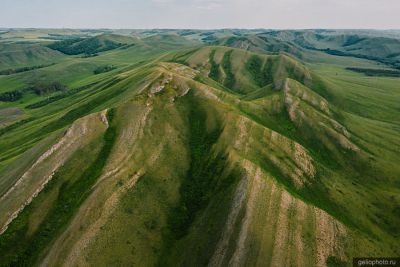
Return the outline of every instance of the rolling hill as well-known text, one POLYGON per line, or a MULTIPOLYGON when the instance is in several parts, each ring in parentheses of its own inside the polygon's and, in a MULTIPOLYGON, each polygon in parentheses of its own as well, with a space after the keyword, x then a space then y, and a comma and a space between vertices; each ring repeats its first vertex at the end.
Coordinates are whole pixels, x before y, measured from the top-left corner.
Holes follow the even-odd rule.
POLYGON ((298 58, 303 59, 304 55, 304 51, 299 47, 289 42, 283 41, 273 37, 267 35, 261 34, 256 34, 258 35, 235 36, 224 38, 214 42, 213 45, 227 46, 247 50, 252 52, 265 53, 276 53, 285 52, 294 56, 298 58))
POLYGON ((0 43, 0 71, 16 68, 34 66, 53 63, 57 62, 63 58, 63 54, 40 45, 34 44, 8 44, 0 43))
POLYGON ((91 55, 129 45, 135 45, 136 42, 138 42, 138 39, 131 37, 124 36, 113 34, 103 34, 92 37, 86 38, 69 39, 62 41, 56 42, 47 46, 50 48, 56 50, 68 55, 75 55, 82 54, 91 55))
MULTIPOLYGON (((0 102, 0 115, 14 118, 0 128, 0 215, 0 266, 351 266, 353 257, 364 255, 380 257, 400 255, 400 219, 400 171, 398 153, 400 149, 399 78, 366 76, 346 69, 355 66, 382 69, 381 65, 366 59, 328 55, 317 62, 300 58, 310 51, 288 40, 250 32, 246 37, 221 38, 211 46, 188 40, 181 36, 160 34, 140 39, 111 36, 95 36, 102 45, 90 53, 102 52, 98 56, 85 58, 65 55, 65 59, 52 66, 0 78, 0 92, 19 90, 40 76, 42 81, 59 81, 67 87, 65 91, 39 95, 28 92, 17 102, 0 102), (134 45, 105 50, 101 38, 117 43, 134 45), (97 75, 92 71, 106 64, 113 64, 114 69, 97 75)), ((68 50, 86 47, 91 37, 66 46, 68 50)), ((312 52, 314 57, 324 54, 312 52)))
POLYGON ((392 67, 399 68, 400 66, 400 60, 399 56, 400 50, 400 40, 397 38, 391 38, 384 35, 368 35, 363 32, 351 31, 347 33, 332 31, 325 31, 309 30, 305 31, 275 31, 264 33, 284 41, 290 41, 305 49, 321 51, 329 54, 341 56, 348 56, 373 60, 386 64, 392 67))

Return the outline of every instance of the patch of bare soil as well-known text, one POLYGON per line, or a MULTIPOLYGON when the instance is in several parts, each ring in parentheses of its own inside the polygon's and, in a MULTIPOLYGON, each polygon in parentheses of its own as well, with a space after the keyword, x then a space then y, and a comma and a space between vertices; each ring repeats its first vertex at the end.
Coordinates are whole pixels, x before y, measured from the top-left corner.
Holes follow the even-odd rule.
POLYGON ((326 261, 329 256, 334 255, 342 260, 345 259, 343 244, 340 242, 346 234, 346 230, 344 226, 324 211, 323 211, 315 207, 316 225, 316 246, 317 250, 316 261, 316 266, 321 267, 326 267, 326 261))

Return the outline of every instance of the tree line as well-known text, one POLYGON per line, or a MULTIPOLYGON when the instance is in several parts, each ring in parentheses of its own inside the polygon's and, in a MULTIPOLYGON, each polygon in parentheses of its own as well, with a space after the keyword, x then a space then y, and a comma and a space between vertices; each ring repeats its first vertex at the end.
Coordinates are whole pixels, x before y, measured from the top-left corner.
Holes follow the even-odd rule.
POLYGON ((68 88, 64 85, 57 81, 53 81, 55 82, 40 82, 23 89, 6 92, 0 94, 0 101, 7 102, 13 102, 17 101, 22 98, 25 92, 33 92, 38 95, 41 96, 49 94, 55 92, 64 92, 68 90, 68 88))

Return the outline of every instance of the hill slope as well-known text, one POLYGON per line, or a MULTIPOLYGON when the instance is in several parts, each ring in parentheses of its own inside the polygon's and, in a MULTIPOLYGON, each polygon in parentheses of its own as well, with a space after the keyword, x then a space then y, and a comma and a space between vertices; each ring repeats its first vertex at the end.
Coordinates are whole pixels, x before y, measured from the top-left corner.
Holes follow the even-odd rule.
POLYGON ((301 59, 304 57, 304 51, 299 47, 289 42, 283 41, 265 34, 259 34, 255 35, 250 35, 238 37, 237 36, 221 39, 212 44, 238 48, 254 52, 263 53, 274 53, 285 52, 301 59))
POLYGON ((54 63, 58 61, 63 58, 63 55, 60 53, 43 46, 35 44, 0 44, 0 71, 12 68, 27 67, 40 65, 54 63))

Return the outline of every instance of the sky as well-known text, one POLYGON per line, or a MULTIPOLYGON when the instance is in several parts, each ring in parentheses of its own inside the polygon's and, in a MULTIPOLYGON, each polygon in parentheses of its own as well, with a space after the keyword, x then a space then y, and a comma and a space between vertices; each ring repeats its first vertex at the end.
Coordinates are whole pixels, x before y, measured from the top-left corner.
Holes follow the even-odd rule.
POLYGON ((337 29, 341 28, 394 29, 400 29, 400 0, 185 0, 64 0, 0 0, 0 28, 16 27, 55 28, 118 28, 135 29, 158 28, 183 28, 202 29, 225 28, 259 28, 276 29, 331 28, 337 29))

